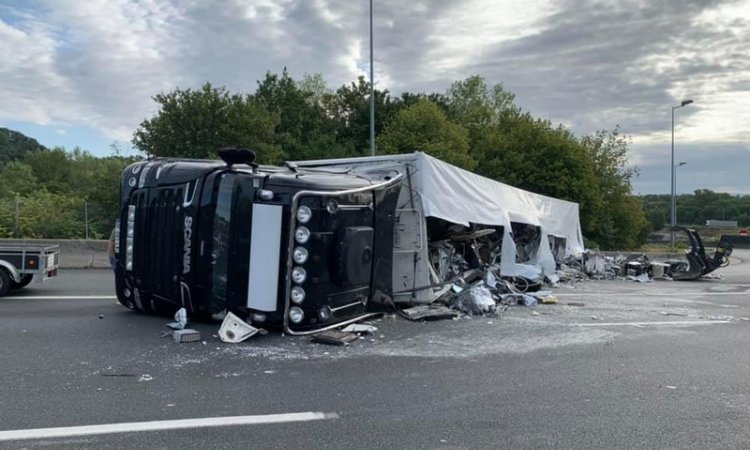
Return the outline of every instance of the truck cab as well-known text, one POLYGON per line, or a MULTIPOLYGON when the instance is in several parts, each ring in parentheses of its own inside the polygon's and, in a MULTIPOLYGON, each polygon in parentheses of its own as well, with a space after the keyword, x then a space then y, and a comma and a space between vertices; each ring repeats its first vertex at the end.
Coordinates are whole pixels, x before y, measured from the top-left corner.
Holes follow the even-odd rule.
POLYGON ((115 230, 116 286, 118 301, 123 305, 139 312, 171 314, 183 306, 191 317, 220 319, 229 310, 257 326, 281 328, 288 334, 306 334, 361 319, 377 303, 385 302, 391 290, 391 276, 394 213, 401 176, 397 173, 379 173, 366 177, 339 172, 283 167, 259 167, 254 164, 254 153, 244 150, 226 149, 219 152, 224 161, 157 159, 135 163, 124 170, 122 177, 120 213, 115 230))

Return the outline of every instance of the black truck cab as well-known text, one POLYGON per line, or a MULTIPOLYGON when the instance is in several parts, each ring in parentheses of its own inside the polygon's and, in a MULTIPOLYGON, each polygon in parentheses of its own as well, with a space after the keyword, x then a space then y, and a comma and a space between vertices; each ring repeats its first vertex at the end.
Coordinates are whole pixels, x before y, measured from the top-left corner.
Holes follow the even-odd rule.
POLYGON ((142 312, 172 314, 183 306, 191 317, 220 319, 228 310, 258 326, 283 328, 289 334, 302 334, 360 319, 370 308, 373 302, 381 303, 391 290, 394 212, 401 177, 398 173, 364 176, 289 167, 258 167, 253 164, 233 164, 215 161, 160 159, 138 162, 125 169, 122 177, 120 214, 116 228, 116 289, 119 302, 129 308, 142 312))

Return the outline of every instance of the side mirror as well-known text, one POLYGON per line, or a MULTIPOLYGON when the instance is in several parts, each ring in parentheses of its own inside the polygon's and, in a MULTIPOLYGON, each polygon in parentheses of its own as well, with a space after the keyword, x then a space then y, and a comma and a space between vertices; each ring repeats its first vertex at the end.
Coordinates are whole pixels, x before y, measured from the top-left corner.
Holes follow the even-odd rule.
POLYGON ((254 168, 256 168, 258 164, 255 164, 256 154, 253 150, 245 148, 233 148, 223 148, 216 150, 220 158, 230 167, 235 164, 245 164, 254 168))

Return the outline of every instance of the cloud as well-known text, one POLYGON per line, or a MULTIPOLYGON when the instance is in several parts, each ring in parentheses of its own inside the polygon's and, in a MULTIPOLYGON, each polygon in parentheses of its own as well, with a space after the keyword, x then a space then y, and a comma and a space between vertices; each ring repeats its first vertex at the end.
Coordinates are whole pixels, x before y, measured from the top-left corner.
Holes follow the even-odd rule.
MULTIPOLYGON (((491 83, 502 82, 525 110, 571 127, 578 135, 616 126, 634 138, 633 163, 645 163, 643 148, 669 148, 672 106, 689 97, 696 103, 676 111, 676 131, 682 143, 711 145, 719 151, 750 138, 750 30, 750 1, 668 0, 659 1, 531 0, 523 3, 489 0, 419 0, 407 2, 380 0, 374 2, 376 84, 394 93, 444 91, 451 82, 478 73, 491 83)), ((92 127, 112 139, 129 140, 138 123, 156 111, 151 95, 178 87, 196 87, 207 81, 236 91, 251 92, 266 71, 279 72, 286 66, 294 77, 320 72, 333 88, 367 74, 369 67, 368 1, 346 2, 330 0, 229 0, 219 3, 205 1, 113 0, 103 2, 84 0, 37 0, 24 6, 0 6, 0 83, 6 88, 0 110, 0 120, 12 120, 59 127, 92 127)), ((739 158, 746 147, 735 146, 739 158)))
MULTIPOLYGON (((684 166, 677 168, 677 188, 679 193, 686 193, 701 189, 709 189, 719 192, 729 192, 735 194, 750 194, 750 180, 747 175, 747 168, 750 164, 750 142, 725 142, 719 143, 709 142, 687 143, 675 140, 675 163, 686 162, 684 166)), ((671 150, 670 141, 665 144, 634 145, 633 149, 640 157, 639 169, 640 173, 633 181, 634 192, 638 194, 661 194, 670 192, 670 179, 671 150)))

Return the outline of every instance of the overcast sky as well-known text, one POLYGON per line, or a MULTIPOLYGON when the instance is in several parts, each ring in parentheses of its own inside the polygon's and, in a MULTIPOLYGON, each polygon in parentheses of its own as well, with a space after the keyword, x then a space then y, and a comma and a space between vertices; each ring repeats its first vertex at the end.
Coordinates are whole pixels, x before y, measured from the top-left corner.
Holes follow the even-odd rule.
MULTIPOLYGON (((750 1, 655 0, 604 2, 589 0, 448 0, 418 1, 374 0, 376 87, 395 93, 444 91, 452 81, 479 73, 491 83, 502 82, 523 109, 571 128, 578 135, 619 126, 633 139, 630 161, 642 170, 633 183, 636 193, 665 193, 669 191, 671 107, 688 98, 696 103, 675 111, 676 159, 688 163, 678 170, 678 191, 687 192, 700 188, 750 194, 750 1)), ((306 73, 322 73, 333 88, 367 73, 369 65, 368 2, 364 0, 231 0, 223 1, 93 0, 0 0, 0 125, 20 130, 47 145, 79 146, 99 155, 109 154, 112 142, 128 142, 139 122, 157 111, 150 97, 157 92, 197 86, 207 81, 238 91, 252 92, 266 71, 280 72, 285 65, 295 79, 306 73)))

